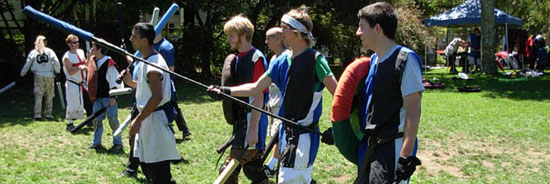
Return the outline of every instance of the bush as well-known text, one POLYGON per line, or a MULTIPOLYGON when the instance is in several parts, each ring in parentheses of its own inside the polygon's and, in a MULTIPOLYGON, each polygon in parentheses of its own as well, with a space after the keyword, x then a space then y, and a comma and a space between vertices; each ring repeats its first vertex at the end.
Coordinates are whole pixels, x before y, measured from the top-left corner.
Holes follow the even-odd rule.
POLYGON ((415 51, 421 56, 424 54, 424 46, 432 46, 435 42, 435 38, 429 34, 428 30, 420 20, 422 15, 420 10, 414 6, 404 6, 398 8, 395 10, 398 18, 398 25, 396 35, 396 41, 397 43, 410 48, 415 51))

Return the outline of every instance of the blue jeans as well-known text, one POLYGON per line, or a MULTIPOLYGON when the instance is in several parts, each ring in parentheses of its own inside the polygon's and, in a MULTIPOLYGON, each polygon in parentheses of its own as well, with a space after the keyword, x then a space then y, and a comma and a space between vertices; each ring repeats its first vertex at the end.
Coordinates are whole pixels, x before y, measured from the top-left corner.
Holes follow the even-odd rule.
MULTIPOLYGON (((102 120, 105 119, 105 114, 107 114, 108 120, 114 135, 114 132, 118 129, 119 125, 117 113, 118 106, 116 103, 115 105, 108 107, 105 113, 102 114, 96 119, 97 123, 97 127, 94 131, 93 145, 94 144, 100 144, 101 142, 103 130, 102 120)), ((97 98, 94 103, 93 106, 93 111, 94 113, 100 110, 101 108, 109 106, 109 104, 110 98, 97 98)), ((122 145, 121 135, 120 135, 116 137, 113 137, 113 144, 116 145, 122 145)))

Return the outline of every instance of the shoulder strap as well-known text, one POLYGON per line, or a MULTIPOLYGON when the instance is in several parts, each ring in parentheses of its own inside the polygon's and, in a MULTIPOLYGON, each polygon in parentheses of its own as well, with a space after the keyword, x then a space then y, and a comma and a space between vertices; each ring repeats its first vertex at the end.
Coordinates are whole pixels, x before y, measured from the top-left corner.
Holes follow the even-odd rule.
POLYGON ((261 56, 258 52, 260 50, 255 49, 251 59, 253 63, 257 62, 258 59, 262 57, 261 56))

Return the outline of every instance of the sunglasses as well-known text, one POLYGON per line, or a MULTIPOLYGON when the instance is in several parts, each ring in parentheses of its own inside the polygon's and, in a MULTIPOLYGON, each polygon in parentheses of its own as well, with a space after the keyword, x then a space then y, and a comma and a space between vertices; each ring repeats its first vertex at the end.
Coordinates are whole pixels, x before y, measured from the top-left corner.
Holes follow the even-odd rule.
POLYGON ((79 44, 79 42, 77 41, 72 41, 68 43, 75 44, 79 44))

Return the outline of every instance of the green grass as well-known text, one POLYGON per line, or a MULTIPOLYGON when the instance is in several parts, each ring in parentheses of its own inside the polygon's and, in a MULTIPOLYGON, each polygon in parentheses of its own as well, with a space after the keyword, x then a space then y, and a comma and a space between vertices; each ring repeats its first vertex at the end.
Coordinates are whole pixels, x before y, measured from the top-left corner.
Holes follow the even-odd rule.
MULTIPOLYGON (((412 178, 412 183, 543 183, 550 180, 548 172, 550 168, 550 76, 514 82, 497 82, 505 76, 471 75, 476 79, 471 81, 452 80, 456 75, 446 74, 444 68, 427 72, 424 78, 446 83, 446 88, 424 91, 422 98, 422 113, 419 134, 419 157, 423 163, 412 178), (456 88, 464 85, 481 87, 482 91, 478 93, 459 93, 456 88)), ((36 122, 32 120, 33 98, 31 84, 25 84, 0 95, 0 105, 5 108, 0 113, 0 174, 0 183, 128 183, 145 182, 141 173, 137 180, 132 178, 116 179, 115 177, 124 169, 128 151, 128 131, 123 133, 125 154, 112 154, 86 149, 92 139, 93 132, 88 128, 75 135, 65 132, 64 112, 59 109, 58 100, 54 98, 55 121, 36 122)), ((217 176, 216 161, 219 155, 214 150, 231 136, 230 126, 224 123, 220 102, 211 100, 200 88, 188 83, 180 82, 178 86, 180 105, 193 134, 190 140, 181 141, 181 132, 177 132, 178 143, 177 147, 185 161, 172 166, 172 174, 179 183, 212 183, 217 176)), ((313 176, 320 183, 352 183, 356 172, 355 166, 346 161, 338 152, 335 147, 321 144, 313 176)), ((321 131, 330 126, 329 116, 332 97, 325 91, 323 115, 321 119, 321 131)), ((131 101, 130 96, 121 98, 119 114, 120 122, 128 115, 131 101)), ((109 126, 105 125, 105 131, 102 144, 108 148, 113 144, 109 126)), ((248 183, 243 174, 240 175, 241 183, 248 183)))

